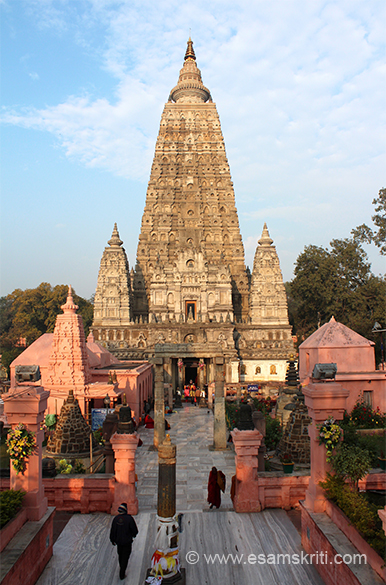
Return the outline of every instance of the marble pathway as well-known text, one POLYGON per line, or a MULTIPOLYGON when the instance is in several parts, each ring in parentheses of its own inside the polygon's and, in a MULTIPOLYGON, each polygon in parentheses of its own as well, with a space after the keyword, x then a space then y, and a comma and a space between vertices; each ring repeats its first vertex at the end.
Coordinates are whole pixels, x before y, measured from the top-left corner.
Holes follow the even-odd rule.
MULTIPOLYGON (((258 514, 237 514, 232 510, 229 492, 230 479, 234 472, 234 455, 232 451, 216 452, 207 449, 213 440, 213 415, 206 410, 188 406, 167 418, 171 425, 170 435, 177 446, 177 512, 183 512, 183 529, 180 539, 180 555, 182 566, 186 568, 187 582, 191 585, 276 585, 324 585, 314 568, 306 564, 272 562, 278 554, 301 554, 300 536, 284 510, 266 510, 258 514), (223 470, 227 477, 228 485, 220 510, 208 510, 206 485, 209 472, 213 465, 223 470), (271 561, 262 564, 263 560, 271 561), (195 562, 189 564, 188 559, 195 562)), ((64 529, 54 546, 54 554, 36 585, 114 585, 120 583, 127 585, 142 585, 154 550, 155 520, 157 489, 157 452, 147 451, 152 442, 153 430, 141 429, 140 435, 145 444, 137 450, 138 495, 140 511, 136 517, 139 533, 133 544, 133 549, 125 580, 120 582, 116 550, 109 541, 111 516, 106 514, 74 515, 64 529)))
MULTIPOLYGON (((212 411, 188 405, 166 417, 171 427, 169 433, 173 443, 177 445, 176 487, 177 495, 176 507, 178 512, 183 512, 193 510, 202 510, 206 507, 207 489, 208 478, 210 470, 214 466, 223 471, 227 479, 227 487, 226 492, 222 497, 222 508, 233 509, 230 494, 231 477, 235 474, 235 465, 234 450, 228 449, 223 452, 210 451, 209 447, 213 444, 213 416, 212 411)), ((153 444, 153 430, 141 428, 140 435, 144 443, 137 451, 136 464, 136 471, 138 478, 137 493, 140 511, 157 510, 158 452, 148 451, 148 447, 153 444)))

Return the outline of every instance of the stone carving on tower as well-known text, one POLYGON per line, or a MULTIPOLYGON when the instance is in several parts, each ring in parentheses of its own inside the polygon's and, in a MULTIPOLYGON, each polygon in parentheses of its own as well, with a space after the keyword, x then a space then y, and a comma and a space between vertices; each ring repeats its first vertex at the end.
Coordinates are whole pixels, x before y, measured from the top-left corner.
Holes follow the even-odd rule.
POLYGON ((250 314, 252 324, 261 325, 288 325, 288 314, 286 294, 278 256, 265 222, 261 238, 258 241, 258 245, 255 252, 254 263, 251 282, 250 301, 250 314))
POLYGON ((111 352, 121 359, 145 359, 162 354, 173 387, 183 382, 183 376, 193 376, 197 369, 197 380, 210 382, 214 375, 214 358, 219 355, 225 358, 224 372, 227 383, 265 378, 285 380, 286 360, 293 349, 284 288, 277 255, 265 225, 257 250, 252 278, 246 267, 233 186, 218 113, 209 90, 203 84, 190 38, 177 84, 171 91, 162 114, 141 225, 135 268, 129 273, 127 260, 117 230, 103 254, 96 293, 93 332, 96 339, 106 344, 111 352))
POLYGON ((203 84, 193 48, 193 44, 190 39, 177 85, 172 90, 163 111, 148 188, 137 252, 137 262, 134 279, 134 316, 160 313, 160 306, 164 306, 164 313, 188 316, 188 302, 195 302, 196 314, 201 313, 203 319, 208 321, 209 313, 231 313, 239 320, 248 316, 248 280, 232 182, 218 113, 209 91, 203 84))
POLYGON ((84 331, 82 317, 75 312, 79 308, 74 302, 72 295, 72 289, 70 285, 69 287, 67 299, 65 304, 61 306, 63 313, 57 316, 53 337, 52 346, 49 362, 47 381, 47 386, 54 387, 69 387, 78 390, 83 390, 85 386, 91 382, 91 376, 84 331))
POLYGON ((116 223, 115 222, 111 238, 108 242, 109 246, 105 248, 101 261, 97 285, 94 302, 94 327, 103 326, 107 325, 113 328, 118 326, 129 325, 130 321, 131 292, 129 266, 125 250, 122 246, 123 242, 120 238, 116 223))

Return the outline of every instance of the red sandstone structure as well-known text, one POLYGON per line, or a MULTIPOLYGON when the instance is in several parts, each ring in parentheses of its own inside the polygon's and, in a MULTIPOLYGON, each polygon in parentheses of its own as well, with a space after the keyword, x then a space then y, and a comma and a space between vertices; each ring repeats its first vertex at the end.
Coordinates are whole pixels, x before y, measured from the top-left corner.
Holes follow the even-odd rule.
POLYGON ((16 365, 39 365, 41 373, 41 385, 50 392, 46 413, 58 414, 71 388, 74 392, 74 396, 78 401, 83 415, 88 419, 92 408, 104 408, 103 400, 108 393, 112 406, 125 395, 128 404, 131 408, 138 423, 143 413, 144 402, 152 395, 153 378, 152 367, 148 362, 134 361, 121 362, 95 341, 91 333, 85 341, 82 317, 76 313, 77 307, 73 300, 70 286, 67 301, 62 307, 63 314, 57 316, 54 334, 43 334, 11 363, 11 389, 16 387, 15 372, 16 365))
POLYGON ((349 391, 346 408, 349 413, 358 399, 362 397, 373 408, 379 407, 382 412, 386 412, 386 370, 376 370, 374 342, 366 339, 344 325, 338 322, 332 317, 329 322, 322 326, 303 342, 299 348, 299 379, 301 384, 306 385, 312 382, 312 373, 316 363, 337 363, 337 372, 335 381, 349 391))

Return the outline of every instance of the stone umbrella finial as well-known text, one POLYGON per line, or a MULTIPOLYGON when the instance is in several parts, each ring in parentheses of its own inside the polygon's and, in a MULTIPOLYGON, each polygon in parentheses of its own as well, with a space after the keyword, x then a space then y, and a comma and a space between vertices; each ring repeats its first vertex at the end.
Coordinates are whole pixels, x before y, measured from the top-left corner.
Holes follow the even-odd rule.
POLYGON ((124 242, 120 239, 119 234, 117 227, 117 223, 114 223, 114 228, 113 230, 111 239, 108 242, 109 245, 113 247, 120 247, 123 243, 124 242))
POLYGON ((259 245, 264 246, 268 246, 272 245, 273 241, 270 236, 268 230, 267 225, 265 222, 264 224, 261 238, 258 241, 259 245))
POLYGON ((198 103, 212 101, 210 92, 203 84, 200 71, 196 63, 196 58, 191 38, 189 37, 187 48, 184 59, 184 63, 179 76, 178 84, 171 91, 169 97, 169 101, 177 102, 181 99, 181 103, 186 102, 193 102, 198 103))
POLYGON ((189 37, 189 39, 187 43, 187 48, 184 59, 185 61, 189 59, 191 59, 195 61, 196 59, 195 53, 193 47, 193 42, 191 39, 191 37, 189 37))
POLYGON ((65 314, 75 314, 75 313, 78 308, 78 307, 74 302, 72 295, 72 288, 70 284, 69 286, 67 299, 65 304, 61 306, 61 308, 65 314))

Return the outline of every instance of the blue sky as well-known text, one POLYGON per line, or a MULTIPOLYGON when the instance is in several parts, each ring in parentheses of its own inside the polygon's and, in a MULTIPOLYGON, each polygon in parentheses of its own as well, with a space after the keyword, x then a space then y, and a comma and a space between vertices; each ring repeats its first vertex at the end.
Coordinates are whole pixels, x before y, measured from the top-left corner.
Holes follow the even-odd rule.
MULTIPOLYGON (((285 281, 292 279, 295 260, 307 244, 328 246, 331 239, 349 237, 351 229, 364 222, 371 225, 372 200, 386 184, 385 47, 386 3, 382 0, 247 0, 197 0, 193 3, 182 0, 0 0, 1 20, 1 297, 18 288, 32 288, 43 282, 72 284, 78 294, 89 298, 95 290, 101 255, 116 221, 131 266, 135 265, 136 249, 153 154, 162 110, 182 66, 187 39, 191 33, 204 84, 208 87, 218 108, 232 175, 247 265, 252 267, 255 248, 265 220, 278 251, 285 281)), ((367 249, 375 275, 384 272, 384 260, 373 245, 367 249)))

